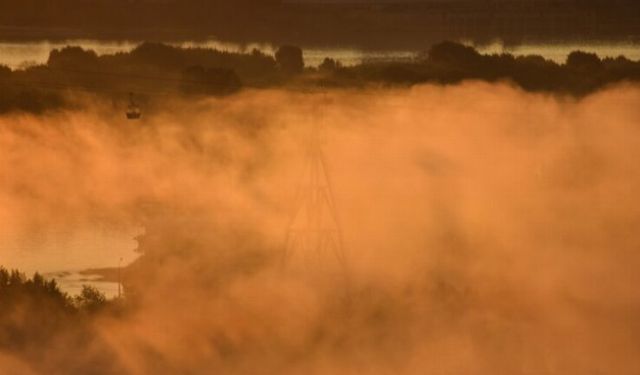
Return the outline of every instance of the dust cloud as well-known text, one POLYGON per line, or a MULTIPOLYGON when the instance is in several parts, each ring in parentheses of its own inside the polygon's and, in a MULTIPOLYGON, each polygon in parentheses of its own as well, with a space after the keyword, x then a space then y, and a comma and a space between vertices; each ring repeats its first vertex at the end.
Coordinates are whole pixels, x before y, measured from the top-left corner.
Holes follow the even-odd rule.
POLYGON ((82 107, 38 116, 13 114, 0 118, 0 221, 5 231, 33 232, 52 227, 72 228, 92 221, 146 227, 139 246, 143 255, 126 270, 126 293, 131 305, 124 314, 99 316, 91 322, 94 338, 89 345, 66 345, 63 337, 36 361, 26 361, 20 352, 0 353, 2 373, 83 373, 77 369, 61 366, 58 359, 68 354, 80 362, 98 350, 109 353, 108 367, 96 364, 91 373, 148 374, 635 374, 640 372, 639 269, 640 181, 640 87, 627 85, 613 87, 582 99, 526 93, 507 84, 467 83, 455 86, 424 86, 394 90, 337 90, 314 94, 283 91, 246 91, 228 98, 186 102, 168 99, 140 122, 128 122, 111 106, 87 97, 82 107), (314 126, 319 128, 344 240, 346 267, 335 265, 335 272, 282 272, 281 261, 290 213, 295 209, 292 197, 302 174, 309 134, 314 126))

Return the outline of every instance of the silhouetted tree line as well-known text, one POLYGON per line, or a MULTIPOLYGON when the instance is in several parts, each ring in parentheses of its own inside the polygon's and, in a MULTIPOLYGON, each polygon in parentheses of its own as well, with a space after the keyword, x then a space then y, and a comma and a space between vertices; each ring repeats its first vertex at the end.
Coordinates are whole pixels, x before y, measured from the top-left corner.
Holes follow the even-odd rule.
POLYGON ((274 58, 255 50, 248 54, 224 52, 212 49, 190 48, 184 49, 158 43, 143 43, 129 53, 120 53, 113 55, 98 56, 92 51, 84 50, 78 47, 67 47, 61 50, 52 51, 46 66, 41 69, 36 68, 26 73, 44 73, 67 82, 85 86, 99 85, 99 88, 116 90, 121 89, 169 92, 184 90, 215 94, 223 94, 235 92, 242 86, 259 86, 268 84, 279 78, 274 58))
POLYGON ((47 64, 16 71, 0 66, 0 111, 21 110, 36 113, 68 104, 70 98, 79 93, 88 92, 123 98, 130 92, 144 94, 182 94, 225 95, 234 93, 242 87, 260 87, 273 85, 285 78, 286 74, 278 67, 274 58, 255 50, 250 53, 232 53, 208 49, 184 49, 157 43, 144 43, 128 53, 100 56, 93 51, 71 46, 51 51, 47 64))
POLYGON ((313 86, 360 87, 370 85, 408 85, 424 83, 453 84, 466 80, 509 81, 529 91, 541 91, 577 95, 585 95, 612 83, 640 80, 640 63, 623 57, 601 59, 595 54, 577 51, 571 53, 563 65, 536 55, 516 56, 509 54, 482 55, 472 47, 452 42, 442 42, 431 47, 428 53, 412 62, 366 62, 356 66, 342 66, 339 61, 327 57, 318 68, 305 67, 302 49, 288 45, 280 48, 273 57, 256 50, 249 53, 233 53, 201 48, 179 48, 157 43, 143 43, 131 52, 100 56, 93 51, 73 46, 51 52, 47 64, 14 71, 0 65, 0 112, 15 110, 38 112, 67 105, 76 93, 85 91, 122 99, 127 98, 129 92, 150 96, 159 94, 176 95, 230 95, 246 87, 261 88, 286 86, 292 83, 313 86))
MULTIPOLYGON (((24 302, 36 304, 58 310, 64 313, 76 313, 84 310, 89 311, 94 311, 106 307, 109 303, 105 295, 96 288, 88 285, 84 285, 79 296, 71 297, 66 293, 61 290, 55 279, 47 280, 37 272, 30 278, 16 269, 10 271, 5 268, 0 266, 0 306, 6 307, 24 302)), ((1 309, 0 314, 5 313, 7 309, 1 309)))
POLYGON ((182 75, 182 89, 185 93, 211 95, 217 95, 230 94, 237 91, 241 88, 241 81, 232 69, 216 68, 205 68, 198 65, 189 67, 183 70, 182 75))
POLYGON ((471 47, 452 42, 442 42, 431 47, 427 54, 411 63, 389 63, 363 64, 353 67, 344 67, 333 69, 331 74, 323 79, 325 84, 340 85, 356 84, 364 82, 376 82, 395 85, 407 85, 423 83, 455 84, 464 80, 509 81, 528 91, 541 91, 577 95, 584 95, 608 85, 623 81, 640 81, 640 62, 635 62, 623 57, 600 59, 597 55, 580 51, 574 51, 569 55, 565 64, 560 64, 537 55, 519 56, 504 54, 482 55, 471 47))
POLYGON ((16 270, 10 271, 0 266, 0 351, 15 355, 31 364, 36 371, 40 369, 60 374, 113 373, 113 367, 110 363, 110 353, 106 345, 98 351, 70 350, 70 348, 85 348, 90 345, 100 346, 90 322, 96 314, 117 313, 116 302, 107 301, 106 297, 94 287, 84 286, 80 295, 72 297, 61 291, 55 280, 47 280, 37 272, 30 278, 16 270), (77 356, 78 352, 89 357, 77 356))
POLYGON ((19 110, 38 113, 48 109, 61 107, 66 104, 68 99, 79 92, 89 92, 123 98, 132 92, 142 95, 166 94, 171 95, 230 95, 245 87, 273 87, 287 82, 289 78, 302 72, 304 65, 301 48, 284 45, 273 57, 256 50, 246 53, 236 53, 200 48, 180 48, 158 43, 143 43, 130 52, 99 56, 94 51, 72 46, 52 51, 46 64, 14 71, 0 65, 0 112, 19 110))

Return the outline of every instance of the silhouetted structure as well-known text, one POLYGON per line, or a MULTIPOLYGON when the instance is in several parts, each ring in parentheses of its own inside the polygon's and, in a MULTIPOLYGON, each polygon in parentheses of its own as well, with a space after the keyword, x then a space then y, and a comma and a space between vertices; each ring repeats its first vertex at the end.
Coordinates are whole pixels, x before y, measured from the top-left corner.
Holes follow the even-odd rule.
POLYGON ((324 271, 327 266, 338 265, 339 270, 344 270, 345 260, 341 228, 339 223, 331 184, 326 162, 322 151, 320 130, 317 124, 313 124, 311 132, 311 137, 308 148, 305 173, 296 195, 296 206, 289 225, 284 258, 285 266, 289 265, 300 266, 309 270, 314 269, 324 271))
POLYGON ((133 93, 130 93, 129 98, 129 103, 127 108, 126 115, 127 119, 131 120, 135 120, 140 119, 142 115, 141 111, 139 107, 136 103, 134 99, 133 93))

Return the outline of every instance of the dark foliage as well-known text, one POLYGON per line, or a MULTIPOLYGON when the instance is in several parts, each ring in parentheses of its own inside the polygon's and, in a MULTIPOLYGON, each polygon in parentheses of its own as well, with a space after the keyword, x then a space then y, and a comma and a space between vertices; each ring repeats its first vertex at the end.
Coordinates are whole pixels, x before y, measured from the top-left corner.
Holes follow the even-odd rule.
POLYGON ((230 94, 237 91, 241 88, 241 81, 235 72, 231 69, 217 68, 210 68, 206 69, 201 66, 193 66, 186 69, 182 72, 182 87, 184 92, 190 94, 215 95, 221 95, 230 94))
POLYGON ((246 54, 225 52, 210 49, 190 48, 184 49, 157 43, 143 43, 129 53, 99 56, 93 51, 84 50, 79 47, 68 47, 52 51, 46 65, 32 67, 25 70, 12 71, 0 65, 0 112, 19 111, 38 113, 70 105, 75 97, 89 92, 121 101, 127 100, 129 92, 145 95, 170 94, 226 95, 234 93, 244 86, 259 87, 279 84, 281 74, 276 67, 275 59, 256 50, 246 54))
POLYGON ((474 48, 456 43, 447 41, 431 46, 428 56, 431 63, 444 66, 450 69, 475 69, 481 66, 482 62, 482 57, 474 48))
POLYGON ((94 51, 90 50, 85 50, 79 47, 69 46, 71 47, 66 47, 60 50, 54 50, 50 53, 47 65, 52 68, 79 68, 83 69, 92 68, 98 65, 98 57, 94 51))
POLYGON ((54 91, 46 84, 39 82, 41 74, 34 69, 33 74, 19 71, 13 72, 7 67, 0 65, 0 113, 11 111, 24 111, 34 113, 40 113, 48 109, 59 107, 65 104, 62 96, 54 91))
POLYGON ((18 356, 33 366, 36 370, 45 369, 56 374, 118 373, 110 359, 111 354, 106 345, 102 345, 96 336, 90 323, 93 315, 100 312, 106 313, 109 303, 103 294, 91 287, 84 287, 82 294, 73 300, 60 290, 55 280, 47 280, 37 273, 31 279, 16 270, 10 271, 0 267, 0 351, 18 356), (97 351, 83 350, 81 356, 76 356, 73 351, 68 350, 69 347, 85 348, 96 345, 97 351))
POLYGON ((481 55, 474 48, 451 42, 444 42, 432 46, 428 53, 412 62, 366 63, 355 66, 345 67, 329 57, 316 69, 304 69, 303 52, 299 47, 283 46, 277 52, 275 58, 255 50, 249 53, 233 53, 201 48, 181 48, 155 43, 144 43, 129 53, 97 56, 94 52, 72 47, 52 51, 47 65, 14 71, 0 65, 0 113, 10 111, 24 111, 36 113, 72 105, 77 94, 89 92, 119 101, 127 101, 130 91, 143 99, 159 94, 180 95, 230 95, 246 87, 261 88, 286 86, 290 83, 326 87, 365 87, 369 85, 410 85, 424 83, 453 84, 466 80, 508 81, 526 90, 584 96, 608 85, 624 81, 640 81, 640 62, 631 61, 624 57, 601 59, 593 53, 574 51, 569 55, 565 64, 560 64, 537 55, 515 56, 508 54, 481 55), (293 75, 301 79, 285 79, 293 75))
POLYGON ((569 55, 566 64, 559 64, 535 55, 515 57, 509 54, 481 55, 474 48, 451 42, 443 42, 433 46, 424 58, 414 63, 397 63, 363 64, 358 66, 339 69, 331 74, 336 79, 348 80, 353 84, 360 82, 380 82, 386 84, 408 85, 429 82, 445 84, 454 84, 464 80, 505 81, 511 82, 528 91, 541 91, 580 96, 588 94, 607 85, 623 81, 640 81, 640 62, 634 62, 622 57, 615 59, 601 59, 595 54, 576 51, 569 55))
POLYGON ((279 48, 275 55, 276 61, 278 66, 284 73, 289 74, 298 74, 302 72, 304 68, 303 53, 301 48, 293 46, 286 45, 279 48))
POLYGON ((597 69, 602 67, 602 62, 599 58, 595 53, 590 53, 579 51, 575 51, 570 53, 567 59, 566 65, 570 68, 575 69, 581 69, 587 71, 593 71, 597 69))

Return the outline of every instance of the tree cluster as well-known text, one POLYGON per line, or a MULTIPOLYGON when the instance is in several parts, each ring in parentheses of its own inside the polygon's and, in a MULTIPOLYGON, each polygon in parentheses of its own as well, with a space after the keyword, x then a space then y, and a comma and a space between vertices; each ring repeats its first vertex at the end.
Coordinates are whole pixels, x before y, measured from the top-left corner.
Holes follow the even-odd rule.
POLYGON ((537 55, 515 56, 507 53, 501 54, 483 55, 472 47, 452 42, 442 42, 431 47, 425 56, 409 63, 389 63, 363 64, 353 67, 343 67, 337 70, 330 76, 329 81, 338 84, 373 82, 395 85, 407 85, 424 83, 455 84, 465 80, 481 80, 490 82, 509 81, 527 91, 539 91, 580 96, 586 95, 606 86, 624 81, 640 81, 640 62, 635 62, 623 57, 600 59, 596 54, 579 51, 570 53, 565 63, 560 64, 537 55))
POLYGON ((74 374, 101 373, 100 368, 112 370, 109 360, 109 353, 105 345, 105 351, 93 352, 86 357, 79 357, 67 348, 74 347, 80 348, 98 344, 90 321, 100 313, 114 312, 113 302, 107 300, 105 296, 94 287, 85 286, 81 294, 73 298, 61 291, 55 280, 47 280, 37 272, 30 278, 16 270, 10 271, 0 266, 0 351, 18 356, 28 363, 32 363, 36 371, 40 365, 48 371, 53 370, 57 373, 74 374))
POLYGON ((202 48, 182 48, 156 43, 143 43, 130 52, 99 56, 93 51, 74 46, 52 51, 46 64, 13 71, 0 65, 0 113, 15 110, 37 113, 74 104, 75 97, 88 92, 122 101, 129 99, 129 93, 134 93, 136 97, 208 95, 216 96, 233 94, 244 88, 262 88, 285 87, 293 85, 347 87, 361 87, 383 85, 410 85, 426 83, 443 84, 455 84, 465 80, 508 81, 528 91, 546 92, 582 96, 615 83, 640 80, 640 62, 632 61, 623 56, 603 59, 594 54, 580 51, 571 52, 565 63, 560 64, 537 55, 515 56, 507 53, 484 55, 471 47, 452 42, 442 42, 432 46, 427 53, 411 62, 364 62, 355 66, 344 66, 338 61, 329 57, 317 68, 305 67, 302 48, 288 45, 282 46, 273 57, 257 50, 247 53, 234 53, 202 48))

